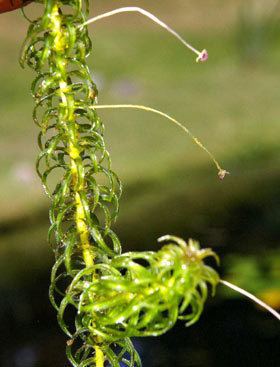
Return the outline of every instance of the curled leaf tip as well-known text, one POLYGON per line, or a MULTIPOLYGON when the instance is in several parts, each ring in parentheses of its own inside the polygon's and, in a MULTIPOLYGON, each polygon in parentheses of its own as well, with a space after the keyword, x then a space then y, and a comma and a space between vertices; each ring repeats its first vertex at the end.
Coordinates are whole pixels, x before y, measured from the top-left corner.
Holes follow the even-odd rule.
POLYGON ((172 237, 170 235, 164 235, 160 237, 157 239, 157 243, 158 242, 160 243, 168 240, 172 237))
POLYGON ((226 177, 225 176, 230 174, 231 173, 223 169, 220 169, 218 173, 218 176, 220 180, 222 180, 226 177))
POLYGON ((208 60, 208 53, 206 49, 203 49, 198 55, 197 60, 196 58, 196 62, 204 62, 208 60))

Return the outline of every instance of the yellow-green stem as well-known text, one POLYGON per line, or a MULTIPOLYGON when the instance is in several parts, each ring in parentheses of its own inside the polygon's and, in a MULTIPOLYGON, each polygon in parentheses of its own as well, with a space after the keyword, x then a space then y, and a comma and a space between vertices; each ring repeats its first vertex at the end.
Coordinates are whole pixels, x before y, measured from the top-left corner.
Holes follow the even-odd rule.
POLYGON ((104 355, 101 349, 98 345, 95 345, 95 355, 96 363, 96 367, 104 367, 104 355))
MULTIPOLYGON (((61 121, 67 131, 68 143, 68 151, 70 159, 70 163, 72 179, 72 185, 75 197, 75 222, 80 241, 84 261, 86 267, 92 267, 94 264, 94 256, 90 248, 89 231, 86 222, 85 208, 81 199, 81 194, 85 191, 84 171, 78 143, 79 135, 77 131, 73 107, 74 105, 74 100, 72 96, 68 94, 68 86, 66 77, 62 77, 67 74, 67 60, 65 57, 62 64, 60 62, 61 79, 59 83, 59 93, 61 100, 61 104, 60 104, 62 111, 67 111, 65 121, 61 121)), ((55 37, 54 49, 61 58, 65 51, 65 41, 63 35, 63 30, 61 24, 61 18, 59 12, 59 8, 56 4, 53 8, 51 19, 52 25, 52 31, 55 37)), ((98 345, 94 345, 96 363, 96 367, 104 367, 104 353, 98 345)))
MULTIPOLYGON (((69 123, 69 128, 70 132, 68 136, 69 138, 69 151, 72 179, 72 184, 75 189, 75 198, 76 210, 75 219, 77 231, 79 233, 80 243, 82 249, 84 262, 87 267, 91 267, 94 263, 94 256, 90 250, 89 233, 86 223, 86 218, 84 208, 81 199, 80 193, 85 189, 83 177, 85 175, 78 174, 81 168, 81 158, 79 150, 77 147, 78 136, 73 111, 69 106, 73 106, 74 102, 72 96, 67 95, 68 86, 67 81, 62 78, 59 84, 60 87, 59 92, 61 99, 61 107, 68 110, 67 117, 67 121, 65 125, 69 123)), ((61 24, 61 19, 58 4, 54 5, 51 17, 52 27, 52 31, 54 35, 55 42, 54 43, 54 49, 60 57, 64 54, 66 45, 61 24)), ((61 75, 66 75, 67 67, 67 60, 65 57, 62 64, 60 62, 61 75)))

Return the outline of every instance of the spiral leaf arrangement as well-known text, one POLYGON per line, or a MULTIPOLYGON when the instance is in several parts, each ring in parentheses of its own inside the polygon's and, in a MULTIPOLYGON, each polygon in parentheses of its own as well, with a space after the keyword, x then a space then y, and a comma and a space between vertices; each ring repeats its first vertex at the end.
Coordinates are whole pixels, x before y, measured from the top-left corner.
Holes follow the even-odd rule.
POLYGON ((33 119, 40 129, 38 141, 41 150, 37 161, 37 170, 47 194, 51 198, 49 240, 53 247, 56 260, 51 275, 50 299, 57 311, 59 324, 69 338, 66 350, 68 358, 72 365, 82 367, 91 366, 102 367, 106 365, 116 367, 124 364, 131 367, 141 366, 141 361, 129 337, 159 335, 170 329, 178 318, 186 320, 188 325, 196 321, 201 314, 208 291, 208 283, 214 289, 219 280, 217 273, 203 262, 206 256, 217 256, 209 249, 200 250, 198 243, 191 240, 187 243, 178 238, 166 236, 162 239, 169 242, 157 252, 132 252, 121 254, 121 244, 111 225, 118 213, 121 185, 117 176, 111 169, 110 155, 106 149, 103 136, 103 125, 94 108, 97 102, 97 89, 91 78, 86 59, 92 49, 85 22, 88 11, 88 0, 44 0, 44 15, 36 20, 31 22, 21 56, 21 64, 30 66, 38 74, 31 86, 35 104, 33 119))

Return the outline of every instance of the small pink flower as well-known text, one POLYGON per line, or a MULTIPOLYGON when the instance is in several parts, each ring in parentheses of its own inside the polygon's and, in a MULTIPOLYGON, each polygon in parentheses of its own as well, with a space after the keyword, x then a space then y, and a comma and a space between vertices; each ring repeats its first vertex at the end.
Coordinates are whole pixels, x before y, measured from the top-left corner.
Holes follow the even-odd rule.
POLYGON ((208 53, 206 49, 205 49, 201 51, 196 60, 198 62, 204 62, 208 60, 208 53))
POLYGON ((223 169, 220 169, 218 173, 218 176, 220 180, 222 180, 226 177, 225 176, 230 174, 229 172, 223 169))

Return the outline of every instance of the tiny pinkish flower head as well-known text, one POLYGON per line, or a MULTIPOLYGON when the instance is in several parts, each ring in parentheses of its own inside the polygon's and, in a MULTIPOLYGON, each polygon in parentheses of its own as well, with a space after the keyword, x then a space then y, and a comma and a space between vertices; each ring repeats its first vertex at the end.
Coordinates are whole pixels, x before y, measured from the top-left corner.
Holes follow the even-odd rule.
POLYGON ((208 53, 206 49, 205 49, 201 51, 196 60, 198 62, 204 62, 208 60, 208 53))
POLYGON ((223 169, 220 169, 218 173, 218 176, 220 180, 222 180, 226 177, 225 176, 230 174, 229 172, 223 169))

